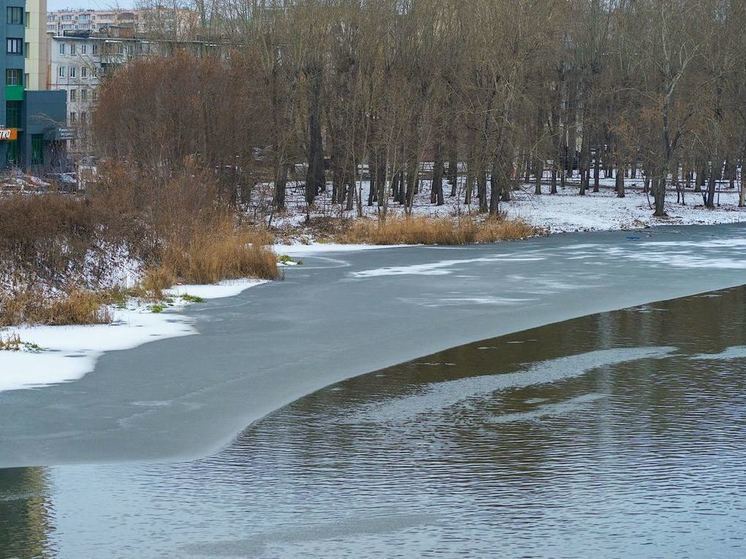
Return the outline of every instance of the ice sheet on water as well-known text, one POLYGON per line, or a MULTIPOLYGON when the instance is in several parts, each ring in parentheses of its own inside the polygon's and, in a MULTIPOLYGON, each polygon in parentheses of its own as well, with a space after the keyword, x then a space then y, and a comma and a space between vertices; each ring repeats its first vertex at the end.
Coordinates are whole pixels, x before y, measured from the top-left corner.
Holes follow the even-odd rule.
POLYGON ((499 391, 557 382, 582 376, 595 369, 643 359, 657 359, 665 357, 677 349, 675 347, 645 347, 621 348, 600 350, 539 362, 522 371, 510 373, 477 376, 431 384, 414 394, 365 405, 359 411, 348 416, 347 420, 355 422, 401 422, 413 419, 423 413, 438 413, 454 405, 470 400, 489 397, 494 393, 499 391))
POLYGON ((691 356, 690 360, 729 360, 746 358, 746 346, 732 346, 719 353, 711 354, 703 353, 691 356))
POLYGON ((448 275, 454 272, 453 268, 464 264, 498 262, 500 261, 513 262, 529 262, 545 260, 546 256, 534 255, 523 255, 506 253, 468 259, 463 259, 441 260, 434 262, 401 266, 385 267, 354 272, 350 274, 351 277, 360 279, 385 276, 410 275, 448 275))
POLYGON ((607 397, 609 395, 598 393, 589 393, 555 403, 540 405, 535 409, 524 412, 509 413, 493 416, 487 420, 491 423, 510 423, 520 421, 534 421, 546 417, 576 412, 591 404, 607 397))

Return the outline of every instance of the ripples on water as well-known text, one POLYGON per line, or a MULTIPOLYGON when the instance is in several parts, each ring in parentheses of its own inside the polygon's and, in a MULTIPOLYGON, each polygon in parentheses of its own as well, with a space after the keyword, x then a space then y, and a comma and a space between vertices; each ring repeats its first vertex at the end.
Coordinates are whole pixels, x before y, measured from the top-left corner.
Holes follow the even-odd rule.
POLYGON ((457 348, 336 385, 298 401, 246 430, 232 446, 213 457, 189 463, 75 467, 0 471, 0 547, 8 556, 119 557, 419 557, 746 557, 743 534, 746 523, 746 423, 744 289, 735 289, 716 297, 702 296, 585 318, 457 348))

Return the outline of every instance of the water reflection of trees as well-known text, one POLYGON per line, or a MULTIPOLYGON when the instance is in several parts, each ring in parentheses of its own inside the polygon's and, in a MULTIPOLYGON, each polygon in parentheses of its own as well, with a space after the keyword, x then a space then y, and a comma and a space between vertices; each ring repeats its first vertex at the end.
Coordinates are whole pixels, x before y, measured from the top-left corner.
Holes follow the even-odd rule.
POLYGON ((47 471, 42 468, 17 468, 15 469, 0 469, 0 552, 5 557, 16 557, 20 559, 52 557, 53 551, 50 546, 49 536, 53 526, 53 511, 49 497, 47 471))

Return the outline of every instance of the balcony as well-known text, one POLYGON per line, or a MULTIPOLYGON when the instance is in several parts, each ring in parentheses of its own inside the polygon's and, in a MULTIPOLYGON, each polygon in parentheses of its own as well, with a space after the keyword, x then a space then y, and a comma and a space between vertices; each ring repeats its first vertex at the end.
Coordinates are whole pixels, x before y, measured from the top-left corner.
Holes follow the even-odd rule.
POLYGON ((24 85, 5 85, 5 101, 23 101, 24 97, 24 85))

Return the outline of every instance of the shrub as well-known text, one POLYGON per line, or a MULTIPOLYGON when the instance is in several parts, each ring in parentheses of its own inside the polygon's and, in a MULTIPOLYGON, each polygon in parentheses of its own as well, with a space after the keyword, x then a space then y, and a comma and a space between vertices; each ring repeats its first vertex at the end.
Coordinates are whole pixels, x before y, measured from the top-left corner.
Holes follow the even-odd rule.
POLYGON ((338 236, 336 240, 343 243, 394 244, 459 245, 471 243, 482 243, 526 238, 537 234, 537 230, 523 221, 498 218, 489 218, 481 222, 471 217, 464 218, 397 217, 384 220, 362 220, 354 222, 346 231, 338 236))
POLYGON ((20 337, 17 333, 13 333, 6 335, 0 335, 0 351, 18 351, 22 348, 22 343, 20 337))
POLYGON ((111 314, 105 305, 106 299, 104 294, 82 290, 72 290, 68 293, 58 296, 51 297, 41 291, 28 289, 20 292, 0 294, 0 326, 8 326, 26 323, 31 324, 58 325, 93 324, 107 323, 111 321, 111 314))
POLYGON ((254 277, 273 280, 279 276, 275 254, 264 244, 269 240, 265 235, 234 226, 229 219, 225 219, 217 228, 210 230, 194 231, 189 239, 174 239, 163 249, 162 266, 183 283, 215 283, 221 280, 248 277, 254 277))

